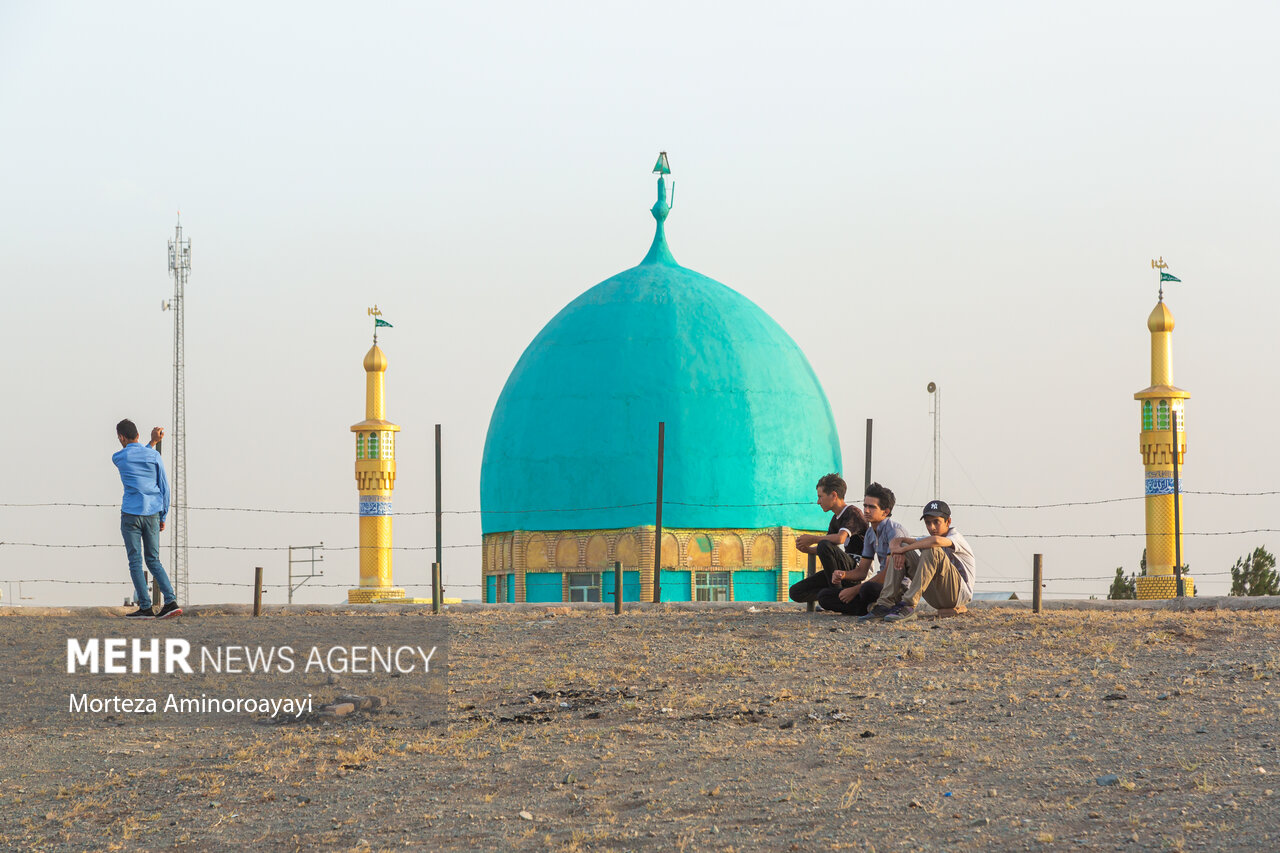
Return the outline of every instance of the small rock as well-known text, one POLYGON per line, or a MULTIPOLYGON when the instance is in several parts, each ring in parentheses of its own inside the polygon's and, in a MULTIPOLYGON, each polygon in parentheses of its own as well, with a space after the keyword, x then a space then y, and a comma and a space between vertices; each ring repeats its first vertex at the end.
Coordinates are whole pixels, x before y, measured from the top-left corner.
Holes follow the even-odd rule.
POLYGON ((1115 692, 1104 695, 1103 701, 1114 701, 1127 700, 1127 695, 1121 692, 1115 692))
POLYGON ((997 789, 993 788, 988 790, 987 795, 988 797, 993 798, 997 797, 998 793, 997 789))
POLYGON ((351 704, 358 710, 363 711, 372 709, 373 705, 373 697, 369 697, 352 694, 345 694, 338 697, 336 703, 347 703, 351 704))
POLYGON ((1113 786, 1119 784, 1120 780, 1119 776, 1114 774, 1108 774, 1096 778, 1096 783, 1100 786, 1113 786))
POLYGON ((328 706, 324 709, 329 711, 336 716, 344 716, 353 713, 356 707, 353 703, 347 702, 337 703, 328 706))
POLYGON ((533 816, 530 812, 526 810, 519 811, 519 816, 522 820, 526 820, 530 821, 533 820, 533 816))
POLYGON ((1265 768, 1261 766, 1257 766, 1257 773, 1265 775, 1267 772, 1265 768))
POLYGON ((977 827, 987 826, 990 825, 990 819, 985 817, 981 817, 974 820, 970 823, 970 826, 977 827))
POLYGON ((1161 701, 1167 700, 1169 697, 1169 693, 1160 693, 1156 698, 1161 701))
POLYGON ((870 730, 866 730, 859 735, 860 738, 870 738, 875 736, 874 732, 870 730))
POLYGON ((795 726, 795 719, 790 719, 781 723, 779 726, 780 729, 789 729, 795 726))
POLYGON ((908 805, 909 808, 923 808, 922 804, 919 801, 912 799, 908 805))

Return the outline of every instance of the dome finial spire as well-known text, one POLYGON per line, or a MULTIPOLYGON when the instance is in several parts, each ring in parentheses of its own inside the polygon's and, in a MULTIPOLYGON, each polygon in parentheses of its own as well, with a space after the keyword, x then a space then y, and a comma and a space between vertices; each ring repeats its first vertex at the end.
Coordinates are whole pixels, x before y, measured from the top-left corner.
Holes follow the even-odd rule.
POLYGON ((650 210, 656 221, 656 230, 653 242, 647 254, 641 263, 666 263, 676 265, 676 262, 666 243, 664 223, 674 203, 674 179, 672 183, 671 202, 667 200, 665 176, 671 174, 667 155, 664 150, 659 156, 652 172, 659 175, 657 183, 657 200, 650 210))

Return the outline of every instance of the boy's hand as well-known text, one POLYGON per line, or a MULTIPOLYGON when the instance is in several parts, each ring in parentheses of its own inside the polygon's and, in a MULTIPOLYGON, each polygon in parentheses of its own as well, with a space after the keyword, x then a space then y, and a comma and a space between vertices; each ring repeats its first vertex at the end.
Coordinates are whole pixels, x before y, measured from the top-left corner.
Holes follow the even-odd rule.
POLYGON ((897 555, 901 555, 912 549, 916 540, 908 538, 900 537, 892 540, 889 551, 890 554, 897 555))
POLYGON ((842 602, 847 603, 851 602, 857 595, 861 588, 862 584, 860 583, 854 586, 842 589, 839 593, 839 597, 842 602))
POLYGON ((163 439, 164 435, 164 429, 161 427, 153 427, 151 432, 149 446, 153 447, 163 439))

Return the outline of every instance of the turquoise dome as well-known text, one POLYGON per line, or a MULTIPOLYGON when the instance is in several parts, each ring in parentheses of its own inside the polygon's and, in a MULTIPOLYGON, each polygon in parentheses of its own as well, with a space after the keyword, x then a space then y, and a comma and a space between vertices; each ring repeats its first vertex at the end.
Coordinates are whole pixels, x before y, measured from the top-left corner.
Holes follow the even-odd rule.
POLYGON ((666 194, 662 177, 654 210, 658 230, 643 262, 590 288, 551 319, 522 354, 497 401, 487 433, 481 472, 482 529, 485 534, 514 530, 573 530, 629 527, 654 524, 658 422, 665 421, 663 524, 673 528, 758 528, 778 526, 825 530, 826 517, 814 501, 814 484, 825 473, 842 470, 839 440, 829 403, 812 368, 796 342, 763 310, 731 288, 676 263, 665 240, 666 194))

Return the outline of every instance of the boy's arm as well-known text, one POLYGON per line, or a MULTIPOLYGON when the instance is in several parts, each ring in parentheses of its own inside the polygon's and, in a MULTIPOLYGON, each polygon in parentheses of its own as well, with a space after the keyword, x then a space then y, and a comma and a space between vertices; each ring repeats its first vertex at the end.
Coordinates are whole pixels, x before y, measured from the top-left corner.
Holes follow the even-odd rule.
POLYGON ((795 543, 798 550, 807 551, 812 550, 820 542, 825 540, 834 542, 838 546, 842 546, 847 540, 849 536, 849 531, 842 529, 835 533, 822 535, 806 534, 796 537, 795 543))
POLYGON ((952 540, 944 536, 929 536, 918 539, 902 537, 894 539, 891 544, 890 554, 899 555, 911 550, 926 550, 936 547, 949 548, 953 546, 952 540))

